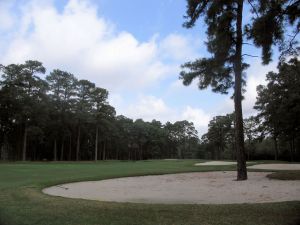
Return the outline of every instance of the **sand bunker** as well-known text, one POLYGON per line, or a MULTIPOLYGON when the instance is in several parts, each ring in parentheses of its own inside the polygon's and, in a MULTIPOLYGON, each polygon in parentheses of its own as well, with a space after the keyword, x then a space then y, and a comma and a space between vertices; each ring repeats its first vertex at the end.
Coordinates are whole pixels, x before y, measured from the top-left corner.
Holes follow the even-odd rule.
POLYGON ((260 164, 256 165, 246 167, 248 168, 253 169, 258 169, 275 170, 300 170, 300 164, 260 164))
POLYGON ((262 172, 248 172, 249 179, 246 181, 232 181, 236 176, 236 172, 231 171, 229 172, 202 172, 152 176, 131 177, 97 181, 81 182, 59 185, 44 189, 43 192, 50 195, 84 199, 120 202, 147 203, 180 204, 217 204, 274 202, 300 200, 300 181, 293 181, 271 180, 265 176, 270 173, 262 172))
POLYGON ((193 164, 196 166, 208 166, 212 165, 210 166, 226 165, 234 165, 238 163, 236 162, 220 161, 207 161, 209 162, 199 163, 193 164))

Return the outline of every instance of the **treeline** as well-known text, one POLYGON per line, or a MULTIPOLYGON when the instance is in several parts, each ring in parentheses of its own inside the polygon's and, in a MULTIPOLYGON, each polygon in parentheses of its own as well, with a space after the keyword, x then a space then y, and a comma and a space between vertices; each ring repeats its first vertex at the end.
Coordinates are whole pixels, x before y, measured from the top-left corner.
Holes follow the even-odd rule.
MULTIPOLYGON (((23 64, 12 64, 5 66, 1 66, 0 93, 0 159, 5 160, 104 160, 106 159, 135 160, 172 158, 236 159, 235 148, 234 113, 215 117, 209 122, 207 133, 199 140, 194 124, 187 121, 168 122, 164 124, 159 121, 146 122, 141 119, 133 120, 121 115, 117 116, 114 107, 107 102, 108 91, 87 80, 78 80, 73 74, 56 69, 45 76, 46 71, 41 62, 35 61, 27 61, 23 64)), ((267 159, 300 161, 300 151, 300 64, 298 59, 294 58, 287 63, 282 61, 278 66, 279 73, 269 72, 267 76, 268 85, 257 87, 258 95, 254 108, 259 111, 257 115, 244 119, 244 136, 247 160, 267 159)))
POLYGON ((163 124, 159 121, 146 122, 141 119, 134 121, 121 115, 116 117, 116 110, 107 102, 108 91, 87 80, 78 80, 73 74, 56 69, 45 76, 46 71, 41 62, 35 61, 27 61, 23 64, 12 64, 5 66, 1 65, 0 94, 0 155, 3 160, 102 160, 108 159, 135 160, 159 158, 194 158, 200 141, 193 124, 187 121, 181 121, 163 124), (40 75, 46 77, 43 80, 40 75))
MULTIPOLYGON (((278 66, 278 73, 270 72, 267 75, 267 86, 259 85, 257 88, 258 96, 254 108, 258 111, 257 115, 244 119, 244 135, 247 160, 267 159, 296 161, 300 161, 300 62, 296 57, 287 62, 281 62, 278 66)), ((220 159, 235 159, 235 154, 232 150, 234 147, 234 114, 230 114, 223 116, 216 116, 210 122, 208 132, 202 136, 201 141, 200 149, 197 156, 201 158, 220 159)))

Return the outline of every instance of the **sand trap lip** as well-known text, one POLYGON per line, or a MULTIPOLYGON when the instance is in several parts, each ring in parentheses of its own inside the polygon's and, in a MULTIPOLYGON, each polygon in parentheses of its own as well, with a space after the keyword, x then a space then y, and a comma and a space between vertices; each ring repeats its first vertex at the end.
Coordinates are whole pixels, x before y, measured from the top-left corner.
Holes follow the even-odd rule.
POLYGON ((259 164, 255 165, 249 166, 246 168, 253 169, 258 169, 275 170, 300 170, 300 164, 259 164))
POLYGON ((300 181, 291 181, 271 180, 266 177, 267 172, 248 172, 249 179, 246 181, 233 181, 237 172, 229 171, 231 172, 204 172, 149 176, 121 178, 98 181, 93 181, 72 183, 55 186, 44 189, 43 192, 50 195, 74 198, 105 201, 120 202, 145 203, 174 204, 220 204, 243 203, 252 203, 275 202, 300 200, 300 181))
POLYGON ((209 162, 199 163, 193 164, 196 166, 211 166, 226 165, 235 165, 238 163, 236 162, 220 161, 207 161, 209 162))

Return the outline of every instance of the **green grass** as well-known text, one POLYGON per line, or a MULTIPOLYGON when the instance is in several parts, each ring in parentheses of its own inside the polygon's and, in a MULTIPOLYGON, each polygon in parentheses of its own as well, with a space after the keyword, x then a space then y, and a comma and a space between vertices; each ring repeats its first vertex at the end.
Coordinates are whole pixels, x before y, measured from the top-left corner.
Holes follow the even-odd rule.
POLYGON ((271 179, 284 180, 300 180, 300 171, 281 171, 277 172, 267 175, 267 177, 271 179))
POLYGON ((63 198, 46 195, 40 192, 44 187, 61 183, 85 180, 96 180, 116 177, 185 172, 221 170, 234 170, 235 166, 217 166, 196 167, 192 165, 197 161, 191 160, 168 161, 160 160, 129 162, 111 161, 95 163, 91 162, 73 163, 0 163, 0 225, 91 225, 108 225, 112 224, 119 225, 147 225, 151 224, 160 225, 194 225, 198 224, 205 225, 226 225, 230 224, 245 225, 255 224, 274 225, 298 225, 300 220, 300 201, 278 203, 258 204, 207 205, 171 205, 149 204, 115 203, 63 198))

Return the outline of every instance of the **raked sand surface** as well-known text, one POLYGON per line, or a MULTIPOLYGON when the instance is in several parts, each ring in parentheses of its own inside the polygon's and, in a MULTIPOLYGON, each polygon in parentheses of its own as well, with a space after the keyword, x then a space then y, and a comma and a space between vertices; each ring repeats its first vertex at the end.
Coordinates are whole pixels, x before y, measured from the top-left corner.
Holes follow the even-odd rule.
POLYGON ((196 166, 217 166, 221 165, 219 166, 224 165, 233 165, 237 164, 237 162, 221 161, 207 161, 209 162, 199 163, 193 164, 196 166))
POLYGON ((246 167, 248 168, 253 169, 257 169, 274 170, 300 170, 300 164, 259 164, 250 166, 246 167))
POLYGON ((272 180, 266 177, 267 172, 248 172, 248 180, 244 181, 234 181, 237 172, 220 172, 206 172, 188 173, 164 175, 148 176, 121 178, 98 181, 79 182, 59 185, 44 189, 43 192, 50 195, 93 200, 120 202, 147 203, 178 204, 219 204, 242 203, 252 203, 275 202, 300 200, 300 181, 292 181, 272 180))

